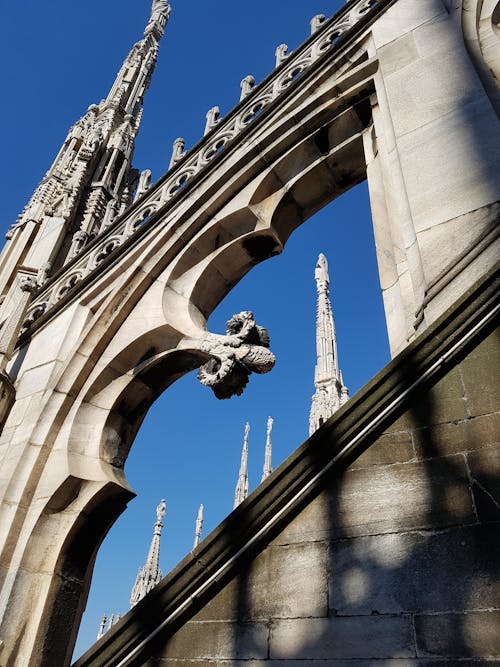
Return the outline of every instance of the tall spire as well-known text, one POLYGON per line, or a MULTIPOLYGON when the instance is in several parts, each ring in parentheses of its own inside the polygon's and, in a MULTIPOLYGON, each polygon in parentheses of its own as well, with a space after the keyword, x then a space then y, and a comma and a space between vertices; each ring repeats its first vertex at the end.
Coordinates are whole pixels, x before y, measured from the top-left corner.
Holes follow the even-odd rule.
POLYGON ((138 602, 153 588, 158 584, 162 577, 162 573, 159 567, 160 538, 163 525, 162 521, 166 513, 166 505, 165 500, 161 500, 156 510, 157 520, 154 526, 153 538, 151 543, 145 565, 139 569, 131 594, 130 603, 132 607, 138 602))
MULTIPOLYGON (((8 241, 0 257, 0 297, 6 295, 20 266, 38 275, 40 282, 81 251, 85 245, 108 226, 132 201, 138 178, 138 171, 132 167, 135 139, 141 122, 143 97, 149 85, 156 63, 159 44, 170 13, 170 4, 165 0, 155 0, 143 38, 133 46, 125 60, 106 99, 90 106, 84 115, 70 130, 54 161, 16 222, 7 233, 8 241)), ((0 316, 0 323, 8 314, 3 306, 0 316)))
POLYGON ((248 441, 250 426, 248 422, 245 425, 244 440, 241 457, 239 475, 235 491, 235 493, 233 509, 246 499, 248 495, 248 441))
POLYGON ((332 310, 329 293, 329 279, 327 259, 324 255, 320 253, 315 270, 315 278, 317 289, 317 308, 316 331, 317 362, 315 369, 315 394, 313 395, 309 422, 309 435, 313 433, 337 410, 348 400, 348 389, 344 386, 341 372, 338 365, 336 335, 332 310))
POLYGON ((194 550, 199 544, 201 539, 202 530, 203 526, 203 518, 204 508, 203 504, 200 504, 197 517, 195 531, 195 537, 193 547, 194 550))
POLYGON ((273 418, 269 416, 267 422, 267 432, 265 452, 265 457, 262 476, 261 481, 262 483, 272 472, 272 444, 271 435, 273 423, 273 418))

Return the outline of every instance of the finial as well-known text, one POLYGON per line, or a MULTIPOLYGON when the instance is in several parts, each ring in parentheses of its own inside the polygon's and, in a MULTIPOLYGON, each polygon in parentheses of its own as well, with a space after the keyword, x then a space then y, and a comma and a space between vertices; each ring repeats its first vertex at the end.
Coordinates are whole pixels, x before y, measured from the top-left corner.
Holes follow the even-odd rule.
POLYGON ((109 618, 109 620, 106 632, 110 630, 114 624, 114 614, 111 614, 109 618))
POLYGON ((203 518, 204 508, 203 504, 200 504, 196 521, 195 533, 195 537, 194 541, 193 548, 194 549, 199 545, 201 538, 203 523, 203 518))
POLYGON ((315 33, 321 26, 325 21, 326 20, 324 15, 322 14, 318 14, 313 17, 310 22, 311 31, 311 35, 315 33))
POLYGON ((137 189, 134 197, 134 201, 138 199, 142 195, 149 189, 151 181, 151 170, 145 168, 140 174, 137 189))
POLYGON ((107 619, 107 617, 105 613, 101 618, 100 624, 97 636, 97 640, 99 640, 105 634, 105 630, 107 619))
POLYGON ((240 84, 241 91, 240 100, 241 101, 251 93, 255 85, 255 80, 253 76, 249 75, 244 77, 240 84))
POLYGON ((274 422, 273 418, 269 416, 267 422, 267 432, 265 453, 265 457, 262 476, 261 481, 262 483, 272 472, 272 444, 271 435, 273 423, 274 422))
POLYGON ((204 132, 204 135, 208 134, 213 127, 219 122, 220 110, 218 106, 214 106, 207 112, 206 117, 206 124, 204 132))
POLYGON ((288 52, 288 47, 286 44, 282 44, 277 47, 277 48, 275 52, 276 60, 276 67, 278 67, 288 58, 290 54, 288 52))
POLYGON ((169 169, 173 167, 185 154, 184 150, 185 148, 185 140, 180 137, 174 140, 172 149, 172 153, 169 165, 169 169))

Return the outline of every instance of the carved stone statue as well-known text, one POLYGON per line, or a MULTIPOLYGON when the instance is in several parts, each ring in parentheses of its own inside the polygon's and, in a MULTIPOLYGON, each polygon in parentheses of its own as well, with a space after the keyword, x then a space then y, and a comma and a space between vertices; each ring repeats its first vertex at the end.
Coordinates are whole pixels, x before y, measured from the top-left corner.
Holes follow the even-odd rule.
POLYGON ((169 18, 171 10, 171 7, 168 0, 154 0, 152 4, 151 16, 145 30, 145 35, 152 31, 157 30, 160 36, 162 36, 165 25, 169 18))
POLYGON ((275 365, 275 356, 269 349, 270 340, 267 329, 256 324, 253 313, 247 310, 235 315, 227 322, 226 335, 221 335, 209 333, 203 341, 200 349, 213 357, 199 368, 198 375, 199 382, 211 388, 218 399, 225 399, 235 395, 240 395, 247 384, 250 375, 253 371, 260 374, 269 372, 275 365))
POLYGON ((168 17, 171 11, 170 4, 168 0, 153 0, 151 13, 152 17, 158 14, 162 14, 168 17))

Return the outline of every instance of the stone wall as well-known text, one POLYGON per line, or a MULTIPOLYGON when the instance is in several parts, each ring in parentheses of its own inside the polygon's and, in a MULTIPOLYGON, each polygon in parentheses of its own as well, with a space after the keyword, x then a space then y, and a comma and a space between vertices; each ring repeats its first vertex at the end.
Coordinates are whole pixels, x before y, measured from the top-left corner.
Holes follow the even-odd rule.
POLYGON ((228 583, 205 607, 166 642, 158 642, 145 665, 261 665, 336 665, 419 665, 479 663, 500 658, 500 624, 498 523, 500 519, 500 458, 498 447, 500 428, 498 373, 500 366, 498 332, 492 332, 432 388, 417 395, 410 406, 344 474, 331 477, 327 486, 238 576, 228 583))

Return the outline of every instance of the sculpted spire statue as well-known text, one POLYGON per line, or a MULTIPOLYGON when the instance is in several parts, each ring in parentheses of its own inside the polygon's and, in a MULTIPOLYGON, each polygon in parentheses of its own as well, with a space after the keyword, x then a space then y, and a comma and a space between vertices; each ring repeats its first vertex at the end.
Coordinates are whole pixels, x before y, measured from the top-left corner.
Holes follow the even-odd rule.
POLYGON ((327 260, 324 254, 320 254, 315 269, 315 278, 317 289, 317 308, 316 333, 317 361, 315 371, 315 394, 313 395, 309 422, 309 435, 313 433, 339 408, 348 400, 348 389, 344 386, 341 372, 338 365, 336 334, 329 292, 330 283, 327 260))
POLYGON ((193 549, 194 549, 200 544, 203 526, 203 521, 204 507, 202 503, 199 507, 196 521, 195 530, 195 536, 194 540, 193 549))
POLYGON ((262 476, 261 481, 262 483, 272 472, 272 444, 271 435, 273 423, 274 422, 273 418, 269 416, 267 422, 267 432, 265 452, 265 457, 262 476))
POLYGON ((162 36, 166 24, 170 15, 171 9, 170 3, 166 0, 154 0, 152 4, 151 16, 145 30, 145 35, 156 32, 158 33, 158 37, 162 36))
POLYGON ((241 457, 240 467, 238 479, 235 491, 233 510, 247 498, 249 489, 248 480, 248 442, 250 427, 248 421, 245 425, 244 440, 241 457))
POLYGON ((158 584, 162 577, 162 573, 159 567, 160 539, 163 526, 163 519, 166 513, 166 505, 165 500, 161 500, 156 510, 157 520, 154 526, 153 536, 146 561, 145 565, 139 569, 131 594, 130 603, 132 607, 148 593, 153 588, 158 584))

